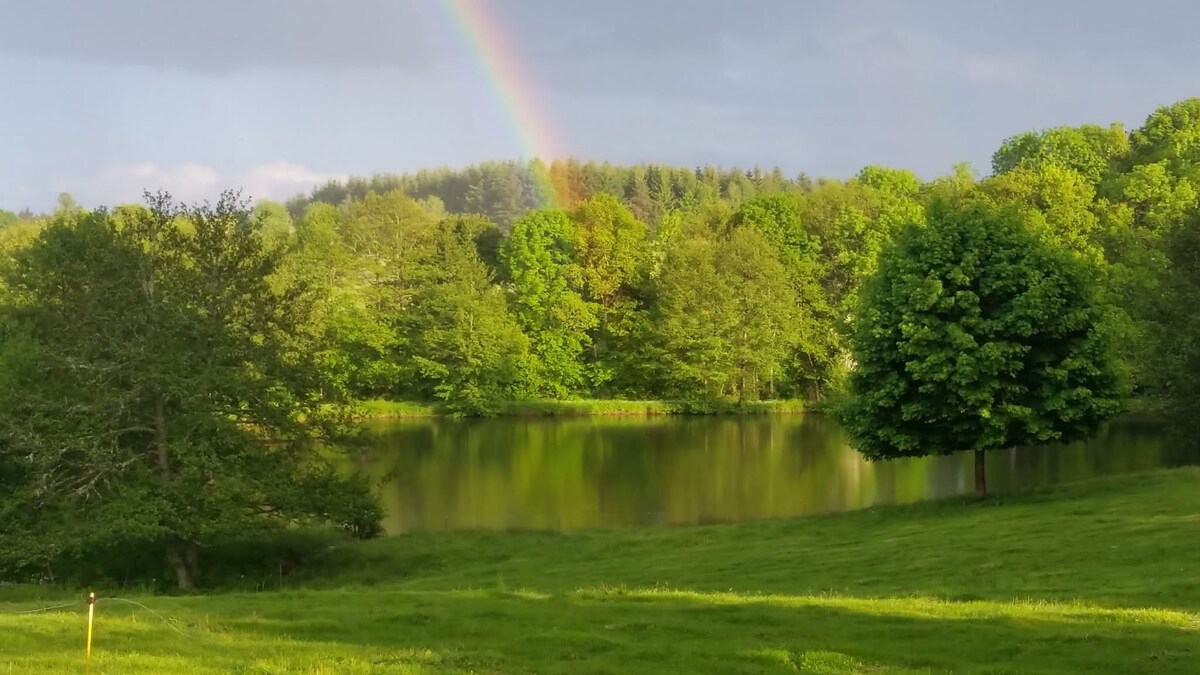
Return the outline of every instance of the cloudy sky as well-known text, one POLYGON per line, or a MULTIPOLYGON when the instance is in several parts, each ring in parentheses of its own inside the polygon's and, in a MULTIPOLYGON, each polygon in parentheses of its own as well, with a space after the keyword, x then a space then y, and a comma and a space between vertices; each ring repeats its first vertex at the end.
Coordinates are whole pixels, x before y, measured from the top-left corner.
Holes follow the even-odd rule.
MULTIPOLYGON (((1200 94, 1200 49, 1194 40, 1200 2, 1080 0, 996 1, 930 0, 469 0, 489 7, 492 33, 507 43, 504 53, 526 84, 511 91, 542 120, 524 131, 535 140, 557 139, 560 149, 578 157, 625 162, 780 166, 789 172, 844 176, 871 162, 908 167, 929 178, 964 160, 986 172, 991 152, 1003 138, 1026 129, 1066 124, 1123 122, 1135 127, 1158 105, 1200 94)), ((241 187, 254 196, 285 198, 332 177, 518 157, 530 152, 455 24, 445 0, 0 0, 0 208, 49 208, 62 190, 88 205, 136 200, 142 189, 165 187, 188 199, 204 198, 226 187, 241 187)))

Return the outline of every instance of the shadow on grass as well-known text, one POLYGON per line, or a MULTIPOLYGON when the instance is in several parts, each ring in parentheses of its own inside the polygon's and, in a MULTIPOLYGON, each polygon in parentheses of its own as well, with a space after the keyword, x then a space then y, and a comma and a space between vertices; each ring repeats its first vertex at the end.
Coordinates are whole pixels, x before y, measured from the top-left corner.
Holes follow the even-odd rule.
MULTIPOLYGON (((366 669, 411 667, 423 672, 545 672, 549 673, 776 672, 846 673, 873 672, 1104 673, 1195 673, 1199 665, 1197 615, 1175 612, 1105 610, 1050 604, 956 603, 917 599, 884 599, 606 591, 588 591, 556 596, 494 592, 363 592, 291 593, 181 600, 164 609, 192 637, 182 638, 150 616, 109 608, 107 629, 99 633, 98 648, 107 651, 111 672, 148 672, 135 664, 170 657, 182 668, 203 663, 229 668, 260 667, 255 672, 312 672, 311 664, 342 663, 347 667, 329 672, 359 672, 345 664, 359 664, 366 669)), ((51 623, 10 624, 0 627, 31 663, 55 661, 65 651, 78 652, 78 635, 52 636, 51 623)), ((0 646, 0 666, 9 651, 0 646)))
POLYGON ((741 602, 727 602, 701 594, 690 597, 666 594, 581 593, 538 599, 498 593, 473 595, 450 593, 376 596, 366 614, 330 608, 305 619, 263 624, 259 627, 298 639, 329 640, 382 647, 399 644, 447 649, 477 649, 504 657, 504 664, 519 670, 562 670, 551 665, 582 661, 608 672, 658 672, 698 668, 705 664, 735 672, 762 660, 761 667, 789 665, 777 656, 789 653, 792 668, 805 653, 840 654, 856 664, 856 668, 1015 672, 1196 672, 1195 649, 1200 632, 1178 624, 1193 615, 1077 611, 1053 605, 969 605, 899 600, 795 599, 788 605, 749 598, 741 602))

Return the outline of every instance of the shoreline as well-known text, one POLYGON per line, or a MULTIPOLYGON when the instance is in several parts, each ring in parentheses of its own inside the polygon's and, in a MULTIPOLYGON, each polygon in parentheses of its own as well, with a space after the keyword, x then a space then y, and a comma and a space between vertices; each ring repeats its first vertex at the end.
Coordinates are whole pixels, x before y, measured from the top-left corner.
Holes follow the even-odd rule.
MULTIPOLYGON (((834 406, 833 399, 813 401, 798 399, 784 399, 740 402, 724 401, 702 403, 662 400, 588 399, 513 401, 501 402, 491 414, 463 415, 447 410, 440 403, 376 399, 357 402, 364 413, 357 418, 366 421, 397 419, 478 418, 609 417, 709 416, 826 413, 834 406)), ((1157 400, 1134 397, 1117 417, 1134 416, 1157 419, 1163 416, 1163 403, 1157 400)))
MULTIPOLYGON (((643 401, 616 399, 573 399, 575 400, 514 401, 501 403, 493 413, 479 417, 639 417, 792 414, 822 412, 828 408, 828 403, 786 399, 768 401, 697 403, 674 401, 643 401)), ((405 401, 371 400, 359 403, 364 412, 362 420, 454 418, 456 414, 443 409, 439 404, 405 401)))

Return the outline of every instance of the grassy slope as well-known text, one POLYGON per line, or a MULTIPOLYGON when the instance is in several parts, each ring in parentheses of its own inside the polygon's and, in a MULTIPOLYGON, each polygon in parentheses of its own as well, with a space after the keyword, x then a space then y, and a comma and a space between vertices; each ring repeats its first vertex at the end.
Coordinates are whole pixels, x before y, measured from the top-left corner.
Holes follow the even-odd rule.
MULTIPOLYGON (((710 409, 700 410, 694 404, 666 401, 642 401, 599 399, 570 400, 512 401, 501 404, 495 414, 501 416, 526 417, 613 416, 644 416, 690 414, 718 414, 727 413, 746 414, 797 413, 815 407, 800 400, 790 400, 712 403, 710 409)), ((371 400, 362 403, 365 414, 372 418, 432 417, 442 414, 438 404, 399 401, 371 400)))
MULTIPOLYGON (((984 504, 954 501, 809 519, 694 528, 633 530, 567 535, 496 533, 408 536, 332 551, 289 582, 306 589, 190 598, 137 598, 170 619, 186 636, 175 633, 152 613, 114 600, 100 602, 96 673, 696 672, 715 673, 1200 673, 1200 469, 1184 469, 1108 480, 984 504)), ((82 607, 34 615, 3 614, 37 605, 0 602, 0 673, 62 673, 79 667, 83 635, 82 607)))

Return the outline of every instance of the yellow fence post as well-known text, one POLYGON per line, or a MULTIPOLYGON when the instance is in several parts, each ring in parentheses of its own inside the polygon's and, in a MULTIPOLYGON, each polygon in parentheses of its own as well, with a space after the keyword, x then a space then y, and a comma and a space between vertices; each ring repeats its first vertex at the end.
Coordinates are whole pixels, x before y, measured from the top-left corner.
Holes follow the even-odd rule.
POLYGON ((90 592, 88 600, 88 618, 87 635, 85 659, 85 674, 90 675, 90 667, 91 651, 93 628, 94 610, 96 598, 94 592, 90 592))

